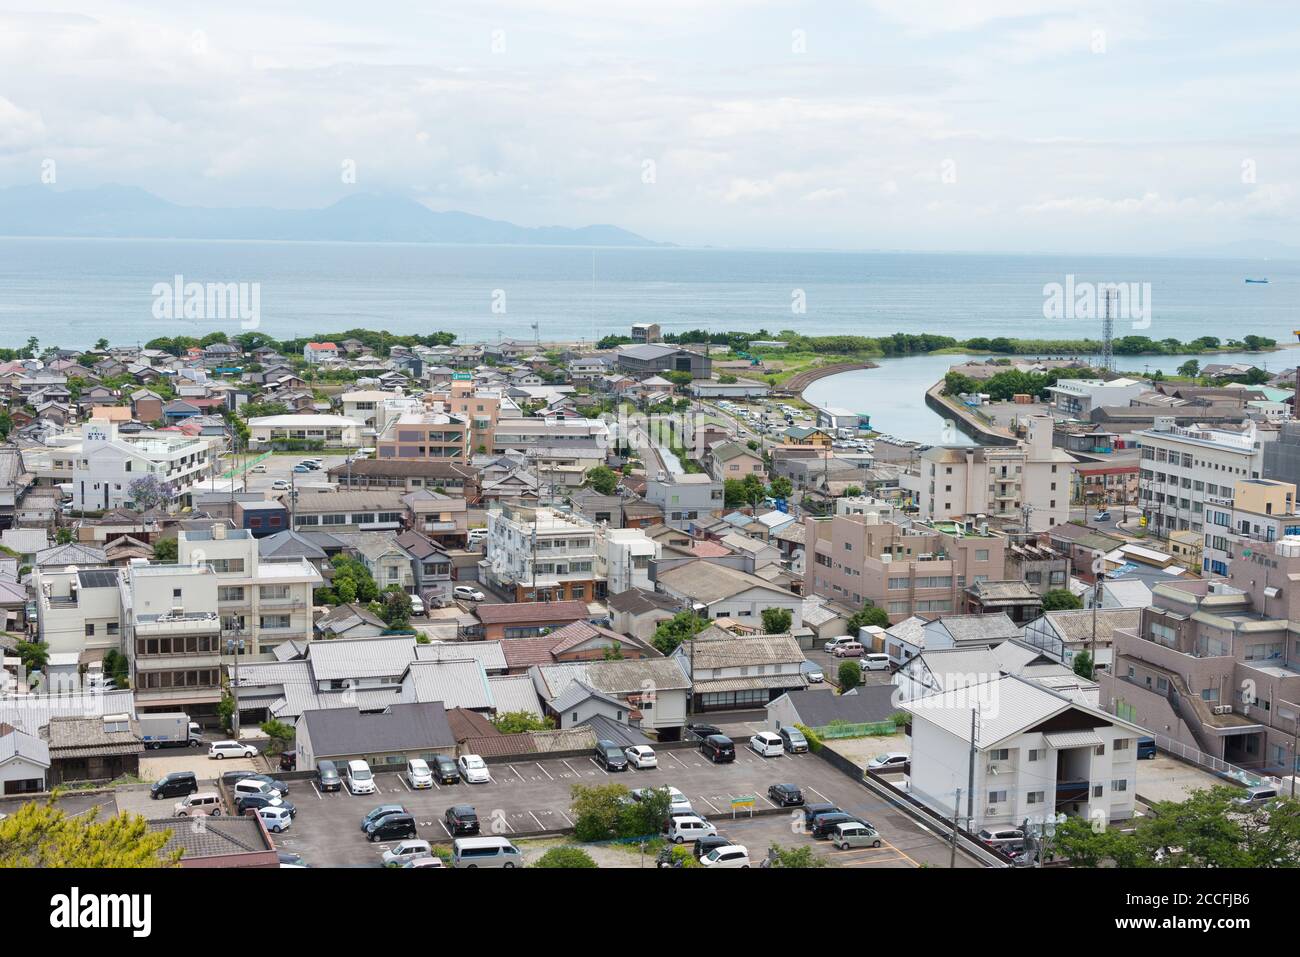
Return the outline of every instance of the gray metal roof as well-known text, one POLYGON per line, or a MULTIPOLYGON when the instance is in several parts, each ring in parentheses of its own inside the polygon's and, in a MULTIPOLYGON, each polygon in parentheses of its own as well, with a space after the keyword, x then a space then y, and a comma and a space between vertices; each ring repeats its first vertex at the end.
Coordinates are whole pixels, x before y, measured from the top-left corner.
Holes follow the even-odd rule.
POLYGON ((0 737, 0 765, 16 757, 21 758, 31 763, 46 767, 50 766, 49 748, 47 742, 34 735, 16 729, 0 737))
POLYGON ((531 679, 528 675, 511 675, 489 676, 487 681, 498 713, 505 712, 529 712, 541 716, 543 709, 531 679))
POLYGON ((323 681, 392 676, 400 676, 415 658, 416 641, 412 636, 336 639, 309 642, 307 646, 307 659, 311 664, 313 674, 318 681, 323 681))
POLYGON ((304 721, 316 758, 347 757, 405 751, 427 751, 439 748, 454 747, 456 743, 441 702, 427 702, 395 704, 379 713, 367 714, 355 708, 334 708, 304 712, 300 720, 304 721))
POLYGON ((594 715, 580 724, 590 728, 597 740, 609 740, 621 747, 650 744, 651 740, 635 728, 612 719, 605 715, 594 715))
POLYGON ((472 658, 480 662, 486 672, 506 672, 508 665, 501 641, 433 641, 427 644, 417 644, 415 648, 416 659, 423 661, 437 661, 460 660, 472 658))
POLYGON ((863 685, 850 694, 837 695, 828 693, 823 690, 802 690, 790 691, 786 695, 803 724, 814 728, 827 726, 833 721, 840 720, 855 724, 885 721, 899 709, 893 701, 893 694, 896 690, 893 685, 863 685))
POLYGON ((461 660, 412 661, 403 675, 403 699, 424 702, 442 702, 446 708, 461 707, 473 710, 495 708, 495 703, 485 671, 479 661, 470 658, 461 660))

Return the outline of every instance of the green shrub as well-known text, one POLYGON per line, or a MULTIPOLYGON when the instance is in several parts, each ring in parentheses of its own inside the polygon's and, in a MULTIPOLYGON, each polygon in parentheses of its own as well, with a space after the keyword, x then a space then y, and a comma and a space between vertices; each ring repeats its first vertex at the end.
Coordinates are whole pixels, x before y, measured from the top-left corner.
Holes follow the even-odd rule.
POLYGON ((598 866, 588 853, 580 848, 571 846, 561 846, 549 849, 531 866, 537 868, 592 869, 598 866))

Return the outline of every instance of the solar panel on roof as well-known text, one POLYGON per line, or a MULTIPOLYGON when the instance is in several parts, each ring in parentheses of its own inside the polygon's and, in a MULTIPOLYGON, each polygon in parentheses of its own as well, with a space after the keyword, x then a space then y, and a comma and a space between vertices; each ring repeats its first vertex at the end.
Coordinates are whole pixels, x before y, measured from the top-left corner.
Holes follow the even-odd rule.
POLYGON ((79 583, 82 588, 97 588, 116 587, 118 580, 118 572, 114 570, 87 570, 78 573, 79 583))

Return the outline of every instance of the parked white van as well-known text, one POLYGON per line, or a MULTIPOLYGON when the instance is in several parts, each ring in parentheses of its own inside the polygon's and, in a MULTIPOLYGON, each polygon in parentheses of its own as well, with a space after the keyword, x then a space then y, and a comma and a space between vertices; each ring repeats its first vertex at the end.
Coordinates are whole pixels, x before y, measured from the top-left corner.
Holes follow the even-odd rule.
POLYGON ((465 868, 470 869, 482 867, 514 868, 523 866, 521 852, 507 839, 500 837, 470 837, 454 839, 452 850, 452 866, 456 868, 465 868))
POLYGON ((749 741, 751 749, 761 756, 768 757, 781 757, 785 751, 782 740, 777 734, 765 731, 754 734, 749 741))
POLYGON ((885 671, 889 669, 891 662, 889 656, 883 653, 867 653, 862 658, 860 663, 863 671, 885 671))
POLYGON ((279 790, 264 782, 253 778, 248 778, 236 782, 231 788, 233 799, 237 801, 244 796, 255 795, 261 795, 269 798, 282 797, 279 790))
POLYGON ((376 789, 373 774, 368 764, 361 760, 353 760, 348 762, 347 777, 347 785, 350 792, 355 795, 375 793, 376 789))
POLYGON ((666 838, 676 844, 695 841, 702 837, 709 837, 716 836, 717 830, 715 825, 694 814, 672 816, 663 829, 666 838))

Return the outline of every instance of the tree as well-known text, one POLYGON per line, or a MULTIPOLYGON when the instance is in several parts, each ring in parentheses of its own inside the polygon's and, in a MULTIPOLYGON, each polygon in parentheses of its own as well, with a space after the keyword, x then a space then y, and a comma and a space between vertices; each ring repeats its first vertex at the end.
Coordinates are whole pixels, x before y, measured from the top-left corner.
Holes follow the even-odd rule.
POLYGON ((837 674, 839 684, 842 692, 851 691, 861 683, 861 666, 856 659, 849 659, 842 662, 839 666, 837 674))
POLYGON ((779 499, 788 499, 793 493, 793 485, 790 479, 782 476, 776 476, 771 481, 768 490, 772 498, 779 499))
POLYGON ((858 497, 862 495, 862 490, 859 486, 851 485, 846 487, 843 493, 844 497, 858 497))
POLYGON ((740 492, 743 505, 756 506, 764 500, 767 491, 761 479, 753 472, 741 479, 740 492))
POLYGON ((499 712, 491 721, 500 733, 507 734, 552 730, 554 729, 554 720, 550 718, 543 718, 530 711, 499 712))
POLYGON ((589 869, 597 868, 597 864, 589 854, 580 848, 569 846, 562 846, 548 849, 531 867, 538 868, 589 869))
POLYGON ((719 375, 718 380, 720 384, 734 384, 738 381, 736 376, 728 373, 723 373, 719 375))
POLYGON ((574 821, 575 835, 579 841, 586 842, 653 835, 658 833, 661 824, 667 817, 671 801, 666 787, 643 791, 639 800, 633 799, 628 788, 619 784, 596 785, 590 786, 576 784, 571 787, 571 817, 574 821))
POLYGON ((678 387, 685 388, 691 384, 693 377, 690 372, 682 371, 669 371, 664 373, 664 377, 678 387))
POLYGON ((1180 376, 1191 378, 1195 378, 1199 375, 1200 365, 1198 360, 1194 359, 1190 359, 1179 366, 1177 371, 1180 376))
POLYGON ((353 557, 340 554, 331 558, 334 574, 332 586, 317 589, 315 597, 318 602, 330 605, 346 604, 356 600, 367 603, 377 600, 379 596, 379 590, 368 567, 361 561, 353 557), (351 598, 343 599, 342 594, 350 594, 351 598))
POLYGON ((607 466, 601 465, 590 469, 587 473, 587 483, 593 490, 602 495, 614 495, 618 484, 618 476, 607 466))
POLYGON ((0 868, 153 868, 178 866, 182 849, 164 854, 161 850, 170 838, 171 830, 150 831, 146 819, 141 815, 121 814, 99 820, 97 807, 78 816, 69 816, 51 800, 42 803, 30 802, 0 822, 0 868))
POLYGON ((168 489, 155 474, 147 474, 133 480, 127 486, 128 500, 135 509, 144 511, 164 505, 168 498, 168 489))
POLYGON ((392 630, 400 630, 408 628, 412 607, 410 596, 398 584, 389 586, 380 596, 378 614, 392 630))
POLYGON ((624 655, 622 651, 620 642, 615 641, 609 646, 605 647, 602 656, 604 660, 609 661, 624 660, 624 655))
POLYGON ((692 638, 707 625, 707 620, 699 617, 689 611, 684 611, 667 620, 660 622, 652 638, 652 643, 663 655, 669 655, 685 640, 692 638))
POLYGON ((107 338, 102 337, 97 339, 94 346, 94 350, 99 351, 104 351, 108 350, 110 344, 107 338))
POLYGON ((270 740, 266 749, 266 753, 272 755, 278 755, 290 749, 295 737, 295 732, 292 726, 280 721, 272 719, 261 723, 260 729, 270 740))
POLYGON ((173 564, 177 562, 178 556, 178 538, 163 538, 156 541, 153 546, 153 557, 156 562, 167 564, 173 564))
POLYGON ((873 626, 884 628, 888 628, 890 623, 888 615, 885 610, 867 602, 861 610, 850 617, 847 624, 848 634, 856 636, 862 627, 873 626))
POLYGON ((44 669, 47 663, 49 651, 48 645, 39 641, 18 641, 15 646, 15 652, 20 660, 25 671, 30 672, 44 669))
POLYGON ((1094 667, 1093 658, 1089 651, 1084 650, 1075 655, 1072 666, 1074 672, 1081 677, 1091 680, 1093 676, 1093 671, 1094 667))
POLYGON ((228 690, 223 689, 222 696, 217 706, 217 712, 220 725, 226 733, 230 733, 233 728, 233 719, 235 708, 235 703, 233 697, 228 690))
POLYGON ((763 630, 765 634, 788 634, 792 623, 792 614, 789 609, 772 607, 763 609, 761 613, 763 630))
POLYGON ((127 690, 130 686, 130 662, 126 655, 115 649, 108 649, 105 653, 102 664, 103 672, 113 683, 118 690, 127 690))
POLYGON ((787 868, 823 868, 827 866, 826 858, 813 852, 812 847, 806 845, 799 847, 783 847, 774 842, 770 846, 769 855, 774 867, 787 868))
POLYGON ((61 527, 56 529, 55 538, 56 544, 62 545, 71 543, 73 537, 71 528, 61 527))
POLYGON ((1080 599, 1067 589, 1051 589, 1043 596, 1042 607, 1043 611, 1082 609, 1082 603, 1080 599))

